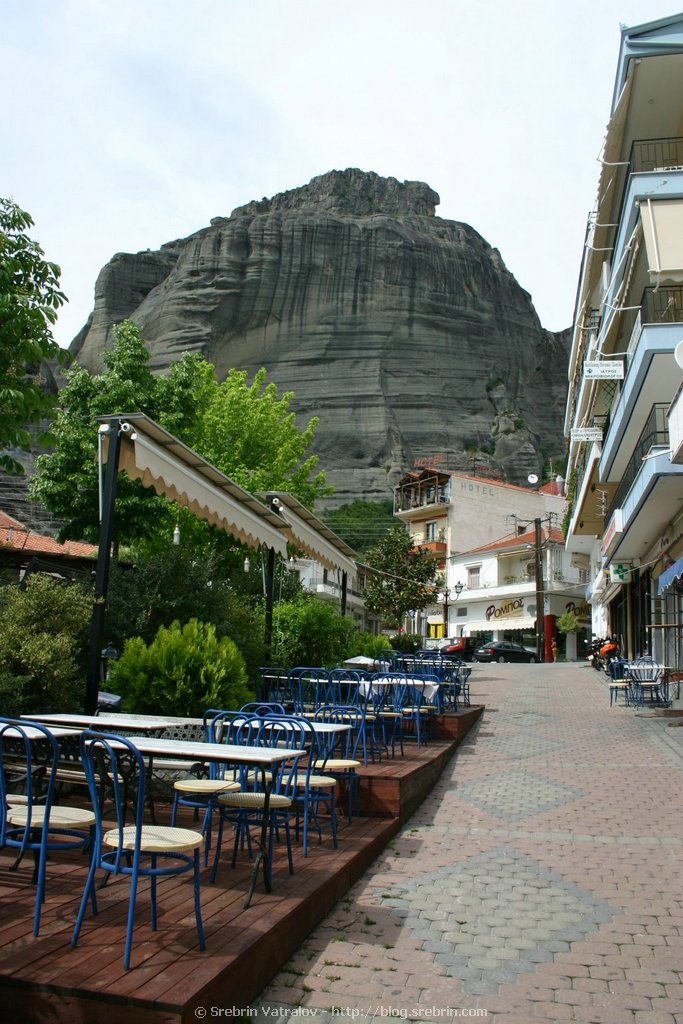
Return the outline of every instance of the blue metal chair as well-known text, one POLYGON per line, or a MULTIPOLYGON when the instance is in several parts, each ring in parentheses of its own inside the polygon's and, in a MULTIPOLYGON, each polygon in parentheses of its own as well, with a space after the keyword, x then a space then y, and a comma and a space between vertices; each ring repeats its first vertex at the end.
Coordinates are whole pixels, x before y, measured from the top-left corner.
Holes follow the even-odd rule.
POLYGON ((342 783, 346 786, 348 820, 351 824, 354 808, 359 814, 359 784, 357 769, 362 766, 358 756, 360 746, 365 751, 365 764, 367 764, 366 712, 365 706, 346 705, 331 705, 317 710, 314 721, 349 726, 348 731, 340 733, 329 744, 327 757, 316 766, 342 783))
MULTIPOLYGON (((234 774, 225 764, 211 761, 209 766, 208 778, 191 778, 179 779, 174 782, 174 797, 171 815, 171 825, 175 827, 178 811, 182 806, 194 809, 194 819, 198 821, 199 812, 203 811, 202 823, 200 829, 205 840, 204 847, 204 864, 207 864, 212 842, 212 823, 218 795, 232 791, 239 791, 240 785, 234 774)), ((243 722, 246 717, 258 717, 242 709, 237 712, 208 709, 203 717, 205 741, 216 743, 233 743, 236 724, 243 722)))
POLYGON ((95 915, 98 911, 94 877, 98 868, 110 875, 128 876, 130 880, 129 901, 124 951, 124 967, 129 970, 139 878, 150 877, 150 910, 152 931, 157 928, 157 878, 193 872, 195 917, 200 950, 206 947, 200 907, 200 879, 199 850, 203 842, 202 833, 188 829, 144 824, 146 774, 144 759, 130 740, 124 737, 85 730, 80 739, 81 757, 96 818, 94 849, 72 937, 71 945, 76 947, 89 900, 95 915), (106 828, 98 801, 98 774, 104 771, 110 777, 112 787, 116 827, 106 828), (126 809, 120 780, 124 775, 130 778, 135 796, 135 820, 133 825, 125 825, 126 809))
POLYGON ((9 870, 17 870, 25 854, 32 853, 34 862, 33 882, 36 886, 33 926, 34 937, 39 934, 42 904, 45 898, 46 870, 49 853, 70 849, 88 849, 92 843, 95 814, 87 809, 53 805, 59 753, 57 740, 48 727, 28 721, 0 718, 0 846, 17 850, 17 858, 9 870))
MULTIPOLYGON (((219 815, 215 853, 211 874, 211 883, 216 880, 225 822, 230 824, 234 831, 232 866, 235 867, 239 849, 245 845, 251 858, 252 852, 250 830, 256 826, 263 834, 264 826, 267 831, 266 886, 272 885, 272 861, 274 838, 280 827, 284 829, 290 875, 294 873, 290 831, 290 818, 296 795, 298 757, 267 772, 267 776, 261 771, 242 767, 237 770, 236 777, 240 784, 240 790, 217 795, 215 803, 219 815), (266 801, 268 806, 268 819, 264 819, 266 801)), ((274 747, 283 745, 292 749, 300 749, 297 743, 289 742, 292 738, 287 730, 277 730, 267 726, 274 720, 270 717, 252 716, 236 723, 232 743, 253 746, 274 747)))

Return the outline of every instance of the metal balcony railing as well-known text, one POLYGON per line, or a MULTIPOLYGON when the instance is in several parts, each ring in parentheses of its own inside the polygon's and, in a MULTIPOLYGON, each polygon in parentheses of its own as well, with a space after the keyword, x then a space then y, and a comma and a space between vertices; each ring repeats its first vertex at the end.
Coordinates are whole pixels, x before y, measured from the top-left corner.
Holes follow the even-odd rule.
POLYGON ((646 288, 643 294, 641 318, 643 324, 676 323, 683 322, 683 286, 662 286, 658 288, 646 288))
POLYGON ((666 138, 664 139, 636 140, 632 143, 629 167, 629 174, 634 173, 660 170, 683 169, 683 138, 666 138))
POLYGON ((653 446, 659 446, 668 447, 669 439, 667 417, 668 404, 657 404, 652 406, 650 413, 625 470, 621 482, 614 495, 606 514, 605 521, 609 522, 615 509, 623 507, 624 502, 642 467, 643 456, 647 454, 653 446))

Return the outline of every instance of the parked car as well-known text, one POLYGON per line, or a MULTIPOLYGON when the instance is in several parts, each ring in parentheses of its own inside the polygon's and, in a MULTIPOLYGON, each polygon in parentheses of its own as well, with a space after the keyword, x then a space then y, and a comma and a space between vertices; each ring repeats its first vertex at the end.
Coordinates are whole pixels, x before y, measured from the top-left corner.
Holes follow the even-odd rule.
POLYGON ((468 637, 455 637, 453 638, 446 638, 438 649, 439 653, 444 656, 451 656, 459 658, 466 661, 472 660, 476 649, 476 644, 474 640, 468 637))
POLYGON ((475 650, 473 660, 479 662, 521 662, 534 663, 538 660, 536 654, 517 643, 509 641, 490 641, 475 650))

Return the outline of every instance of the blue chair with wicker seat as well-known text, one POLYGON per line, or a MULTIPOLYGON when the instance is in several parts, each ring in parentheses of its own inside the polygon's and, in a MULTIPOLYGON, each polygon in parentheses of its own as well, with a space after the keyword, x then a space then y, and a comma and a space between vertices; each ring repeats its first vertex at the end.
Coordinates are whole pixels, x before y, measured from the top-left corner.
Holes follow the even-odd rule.
POLYGON ((337 724, 348 726, 347 730, 334 737, 329 745, 327 756, 316 764, 316 768, 333 777, 346 787, 348 823, 351 823, 354 810, 359 814, 359 782, 357 770, 363 764, 358 758, 359 748, 366 748, 366 706, 346 705, 333 705, 318 709, 314 721, 337 724))
POLYGON ((30 721, 1 718, 0 723, 0 845, 17 851, 17 858, 9 870, 17 870, 25 854, 31 852, 34 864, 32 881, 36 887, 33 923, 33 936, 39 935, 42 907, 45 897, 47 858, 54 852, 75 849, 89 850, 94 835, 95 815, 89 809, 66 806, 57 806, 53 803, 59 753, 58 742, 48 727, 30 721))
POLYGON ((200 904, 200 877, 199 852, 204 839, 200 832, 182 828, 144 824, 146 773, 144 759, 131 740, 124 737, 85 730, 80 739, 81 757, 96 818, 94 848, 72 937, 72 947, 77 945, 89 900, 96 916, 98 911, 94 877, 99 868, 106 873, 105 877, 123 875, 130 879, 129 900, 123 960, 125 969, 129 969, 135 920, 139 879, 150 877, 150 917, 152 931, 157 929, 157 879, 192 872, 194 885, 194 906, 199 948, 204 950, 205 943, 200 904), (113 796, 115 827, 106 827, 98 800, 98 775, 104 771, 110 779, 113 796), (133 824, 126 825, 126 808, 120 780, 124 776, 129 779, 129 787, 135 798, 135 819, 133 824))
MULTIPOLYGON (((194 777, 178 779, 174 782, 174 797, 171 815, 171 826, 176 825, 178 811, 183 807, 194 809, 194 820, 198 821, 199 811, 203 812, 200 829, 205 839, 204 848, 204 864, 207 865, 212 842, 212 827, 213 815, 216 808, 216 798, 223 793, 240 790, 240 783, 225 763, 210 762, 207 778, 194 777)), ((235 723, 242 723, 246 717, 255 717, 254 713, 250 713, 243 710, 236 712, 208 709, 203 716, 205 738, 207 742, 234 743, 235 723)))
MULTIPOLYGON (((296 793, 298 757, 267 772, 244 768, 238 770, 239 791, 220 794, 215 799, 218 821, 216 846, 211 874, 211 883, 216 880, 225 823, 230 823, 234 833, 232 866, 235 867, 239 849, 246 846, 249 856, 252 856, 251 830, 256 827, 260 832, 265 825, 267 832, 267 886, 272 885, 272 864, 274 840, 281 827, 285 835, 289 873, 294 874, 290 827, 296 793), (266 804, 268 817, 264 822, 266 804)), ((286 729, 272 729, 272 717, 253 716, 236 725, 232 743, 267 747, 282 746, 299 749, 286 729)))

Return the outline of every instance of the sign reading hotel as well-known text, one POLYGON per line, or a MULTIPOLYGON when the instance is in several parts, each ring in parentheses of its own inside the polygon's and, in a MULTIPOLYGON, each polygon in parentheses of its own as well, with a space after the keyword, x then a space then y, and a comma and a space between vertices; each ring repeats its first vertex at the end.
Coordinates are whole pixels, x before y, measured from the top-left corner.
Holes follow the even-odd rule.
POLYGON ((500 604, 492 604, 486 608, 485 616, 489 621, 504 617, 521 617, 524 611, 523 604, 523 599, 518 599, 510 600, 500 604))
POLYGON ((586 361, 584 364, 584 379, 624 379, 624 365, 623 361, 613 361, 601 360, 599 361, 586 361))
POLYGON ((584 427, 580 428, 571 428, 571 442, 601 442, 603 438, 603 432, 601 428, 584 427))

